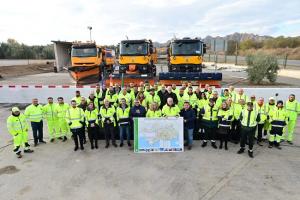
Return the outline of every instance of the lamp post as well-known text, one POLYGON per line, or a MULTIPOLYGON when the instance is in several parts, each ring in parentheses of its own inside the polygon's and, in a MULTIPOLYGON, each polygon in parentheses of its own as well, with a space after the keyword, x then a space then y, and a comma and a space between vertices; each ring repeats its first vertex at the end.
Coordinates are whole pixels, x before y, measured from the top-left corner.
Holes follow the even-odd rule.
POLYGON ((92 29, 92 27, 90 26, 86 27, 89 29, 90 35, 90 41, 92 41, 91 33, 92 29))

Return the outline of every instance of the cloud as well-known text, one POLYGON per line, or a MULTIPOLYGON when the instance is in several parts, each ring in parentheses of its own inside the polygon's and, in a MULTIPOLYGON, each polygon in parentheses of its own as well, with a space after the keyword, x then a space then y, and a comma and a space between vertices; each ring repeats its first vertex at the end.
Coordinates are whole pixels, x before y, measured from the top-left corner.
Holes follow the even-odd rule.
POLYGON ((119 0, 79 0, 75 1, 69 0, 56 0, 46 1, 30 0, 24 1, 10 0, 1 2, 0 13, 0 41, 4 41, 8 38, 13 38, 21 42, 29 44, 46 44, 53 40, 65 40, 69 41, 80 40, 84 41, 89 39, 89 32, 86 26, 93 26, 92 36, 99 44, 116 44, 127 35, 130 39, 150 38, 156 41, 163 42, 173 37, 174 33, 178 37, 191 36, 191 37, 211 35, 224 35, 236 32, 245 32, 266 35, 271 35, 275 36, 280 35, 300 35, 299 28, 299 21, 300 17, 299 12, 300 2, 296 0, 291 0, 284 3, 278 0, 253 0, 249 1, 241 0, 213 0, 209 1, 191 0, 129 0, 125 1, 119 0))

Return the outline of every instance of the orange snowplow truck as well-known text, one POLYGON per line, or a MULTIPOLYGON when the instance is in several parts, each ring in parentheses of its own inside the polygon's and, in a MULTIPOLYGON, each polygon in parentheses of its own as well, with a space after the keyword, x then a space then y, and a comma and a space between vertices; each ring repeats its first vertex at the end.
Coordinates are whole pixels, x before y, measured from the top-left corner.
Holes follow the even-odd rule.
POLYGON ((114 56, 112 54, 112 50, 107 49, 97 46, 95 42, 88 42, 84 43, 80 42, 74 42, 71 49, 71 61, 72 65, 69 69, 70 74, 76 82, 83 81, 87 80, 88 82, 101 80, 103 76, 107 73, 113 73, 113 67, 115 60, 114 56))
POLYGON ((153 44, 151 40, 148 40, 144 39, 142 40, 125 40, 121 41, 118 49, 119 57, 119 73, 122 74, 130 74, 141 75, 151 77, 155 77, 156 75, 156 68, 155 64, 157 63, 157 55, 156 48, 153 47, 153 44))

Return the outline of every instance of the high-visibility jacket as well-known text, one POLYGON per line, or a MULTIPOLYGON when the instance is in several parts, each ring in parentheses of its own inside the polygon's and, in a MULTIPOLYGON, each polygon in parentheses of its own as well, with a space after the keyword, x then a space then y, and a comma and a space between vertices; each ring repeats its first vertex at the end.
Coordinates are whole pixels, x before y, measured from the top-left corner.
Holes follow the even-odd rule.
POLYGON ((287 113, 287 115, 289 118, 289 120, 297 120, 297 118, 300 113, 300 103, 296 100, 295 100, 292 102, 291 103, 288 99, 288 101, 286 101, 285 105, 285 109, 287 113))
POLYGON ((257 121, 259 121, 260 120, 258 116, 259 116, 258 112, 256 110, 248 111, 248 109, 244 109, 241 114, 241 122, 242 126, 247 127, 255 127, 257 125, 257 121), (249 113, 250 111, 250 115, 249 113))
POLYGON ((276 107, 276 108, 272 110, 269 114, 270 118, 269 120, 273 127, 284 127, 288 122, 288 115, 285 109, 276 107))
POLYGON ((197 104, 197 101, 198 99, 195 93, 189 94, 190 93, 186 93, 183 98, 185 102, 186 101, 190 101, 189 102, 193 109, 197 104))
POLYGON ((92 123, 99 124, 98 121, 98 115, 99 113, 97 109, 90 110, 86 109, 84 113, 86 126, 88 127, 90 123, 91 124, 92 123))
POLYGON ((179 89, 177 88, 173 89, 172 87, 172 92, 176 94, 177 96, 179 93, 179 89))
POLYGON ((149 109, 146 114, 146 117, 149 118, 158 118, 162 116, 161 110, 159 109, 155 111, 149 109))
MULTIPOLYGON (((267 104, 268 115, 270 115, 268 114, 276 109, 276 105, 275 104, 273 105, 267 104)), ((268 120, 267 119, 267 121, 268 121, 268 120)))
POLYGON ((239 104, 232 104, 231 109, 232 107, 233 113, 233 115, 235 120, 239 120, 240 118, 241 113, 244 109, 245 107, 239 104))
POLYGON ((81 102, 81 98, 83 98, 81 96, 77 97, 76 96, 71 99, 74 100, 75 100, 76 104, 77 107, 81 102))
POLYGON ((57 115, 57 116, 59 120, 67 118, 66 117, 66 113, 69 108, 70 108, 69 104, 65 103, 61 104, 56 104, 56 108, 55 108, 57 115))
POLYGON ((91 102, 93 102, 96 109, 99 110, 98 103, 98 99, 96 96, 94 99, 90 99, 88 96, 87 101, 87 105, 91 102))
POLYGON ((166 105, 163 106, 162 111, 162 116, 169 117, 170 117, 181 116, 179 115, 180 111, 177 105, 170 106, 166 104, 166 105))
POLYGON ((40 122, 43 118, 43 107, 39 104, 35 106, 35 105, 32 104, 27 107, 26 108, 24 113, 28 120, 32 122, 40 122))
POLYGON ((117 120, 119 125, 128 125, 130 120, 129 116, 130 112, 130 108, 131 107, 127 106, 123 109, 121 105, 118 107, 117 108, 117 114, 116 112, 117 120))
POLYGON ((43 113, 47 121, 56 121, 58 119, 57 115, 57 111, 56 109, 57 105, 55 103, 49 104, 49 103, 43 106, 43 113))
POLYGON ((113 121, 114 126, 116 125, 115 118, 114 120, 114 115, 116 111, 114 106, 110 106, 107 108, 104 106, 103 105, 100 109, 100 113, 102 122, 102 124, 104 124, 105 120, 109 119, 112 123, 113 121))
POLYGON ((219 109, 218 113, 219 123, 219 127, 226 127, 231 128, 231 124, 233 117, 233 113, 231 109, 226 110, 220 109, 219 109))
POLYGON ((146 96, 146 100, 145 98, 147 107, 148 109, 150 105, 154 102, 156 102, 158 105, 159 107, 161 103, 160 97, 159 96, 154 94, 154 95, 149 94, 146 96))
POLYGON ((27 132, 29 127, 27 122, 26 120, 26 116, 23 114, 21 112, 19 116, 10 115, 7 119, 7 127, 9 132, 12 136, 16 136, 17 134, 27 132))
POLYGON ((208 99, 212 98, 213 94, 212 96, 212 92, 207 92, 209 91, 205 92, 205 95, 207 99, 208 99))
POLYGON ((66 112, 66 119, 68 124, 69 122, 70 129, 75 129, 82 128, 84 120, 84 112, 82 108, 76 107, 77 108, 70 107, 66 112))
POLYGON ((110 105, 117 106, 118 96, 118 94, 110 94, 110 93, 109 91, 106 95, 105 99, 107 99, 110 103, 110 105))
POLYGON ((262 124, 264 124, 267 119, 268 115, 269 115, 268 106, 264 104, 261 106, 259 106, 258 103, 254 109, 255 110, 260 114, 260 121, 257 123, 262 124))
POLYGON ((209 121, 216 121, 218 120, 217 115, 218 117, 218 110, 219 110, 217 106, 215 104, 212 108, 210 105, 205 105, 203 109, 204 113, 203 114, 203 119, 209 121))
POLYGON ((126 103, 129 107, 131 104, 132 100, 132 96, 128 93, 127 92, 125 96, 122 92, 120 94, 119 92, 118 99, 119 104, 121 104, 121 100, 123 97, 126 101, 126 103))
POLYGON ((177 104, 180 110, 183 109, 184 101, 185 94, 177 94, 178 104, 177 104))
POLYGON ((249 100, 249 98, 244 94, 241 95, 237 93, 235 93, 232 98, 233 102, 234 103, 238 104, 240 99, 244 99, 244 100, 246 104, 249 100))

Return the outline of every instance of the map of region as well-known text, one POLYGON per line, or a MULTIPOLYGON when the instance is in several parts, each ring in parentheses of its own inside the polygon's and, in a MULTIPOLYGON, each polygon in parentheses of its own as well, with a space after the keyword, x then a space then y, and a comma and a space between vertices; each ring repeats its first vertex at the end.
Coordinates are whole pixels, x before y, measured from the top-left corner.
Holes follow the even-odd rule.
POLYGON ((139 118, 134 120, 135 132, 135 152, 179 152, 183 151, 183 118, 139 118))

